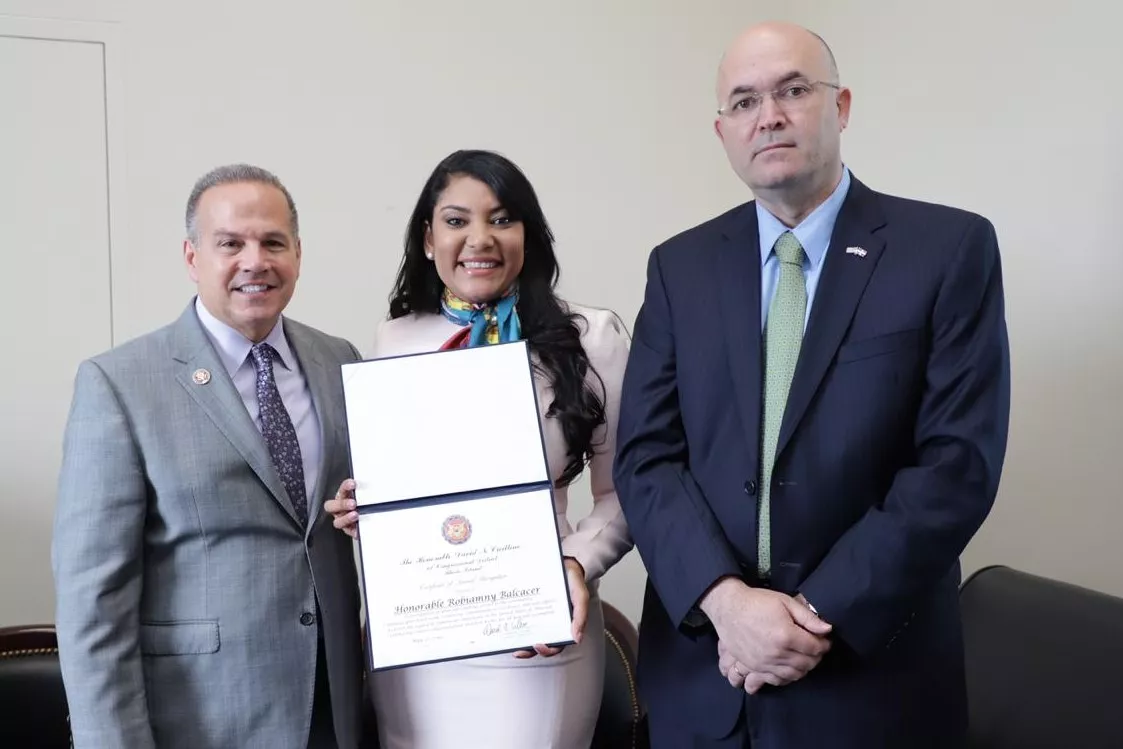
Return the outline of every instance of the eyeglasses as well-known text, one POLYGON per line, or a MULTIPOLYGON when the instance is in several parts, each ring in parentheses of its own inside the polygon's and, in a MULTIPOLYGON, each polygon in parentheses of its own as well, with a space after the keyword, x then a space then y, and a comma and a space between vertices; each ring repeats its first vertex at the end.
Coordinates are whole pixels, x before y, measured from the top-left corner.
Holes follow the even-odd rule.
POLYGON ((840 90, 840 85, 822 81, 792 81, 777 89, 766 92, 748 92, 734 96, 728 106, 717 109, 718 115, 734 119, 751 119, 758 116, 765 96, 770 96, 775 103, 786 111, 805 104, 809 101, 816 87, 821 86, 840 90))

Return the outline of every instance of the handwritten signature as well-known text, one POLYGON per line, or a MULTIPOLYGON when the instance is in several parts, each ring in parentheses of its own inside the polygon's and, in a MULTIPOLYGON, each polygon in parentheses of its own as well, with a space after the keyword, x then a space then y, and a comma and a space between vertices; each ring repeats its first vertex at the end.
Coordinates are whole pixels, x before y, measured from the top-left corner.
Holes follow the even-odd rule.
POLYGON ((516 632, 522 631, 528 628, 528 623, 522 619, 511 620, 498 622, 489 622, 484 625, 483 632, 483 636, 493 636, 497 634, 516 632))

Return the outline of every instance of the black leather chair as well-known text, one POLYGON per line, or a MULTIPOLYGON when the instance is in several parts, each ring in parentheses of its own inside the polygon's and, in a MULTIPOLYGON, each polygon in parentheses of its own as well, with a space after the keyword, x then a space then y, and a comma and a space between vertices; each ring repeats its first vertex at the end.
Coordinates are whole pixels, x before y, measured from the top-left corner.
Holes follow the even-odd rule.
POLYGON ((1123 599, 1002 566, 981 569, 962 583, 960 595, 965 641, 971 749, 1123 749, 1123 599))
POLYGON ((64 749, 70 746, 70 738, 67 703, 58 660, 57 639, 52 625, 0 628, 0 746, 24 749, 64 749))
POLYGON ((602 602, 605 623, 606 655, 606 666, 604 692, 591 749, 646 749, 648 745, 646 730, 646 714, 639 699, 635 679, 635 670, 638 647, 638 633, 631 621, 618 610, 609 604, 602 602))

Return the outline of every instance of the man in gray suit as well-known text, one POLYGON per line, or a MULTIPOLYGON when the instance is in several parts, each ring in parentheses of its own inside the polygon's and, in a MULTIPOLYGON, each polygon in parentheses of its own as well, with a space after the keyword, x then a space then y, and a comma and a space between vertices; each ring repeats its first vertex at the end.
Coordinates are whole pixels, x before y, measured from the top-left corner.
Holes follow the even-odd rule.
POLYGON ((330 747, 349 749, 363 745, 362 652, 357 578, 350 539, 334 529, 320 502, 349 474, 339 365, 360 358, 353 345, 281 316, 299 276, 301 253, 296 208, 287 190, 272 174, 252 166, 220 167, 199 180, 188 201, 184 260, 199 293, 176 322, 80 364, 64 444, 53 545, 60 655, 76 747, 222 749, 330 747))

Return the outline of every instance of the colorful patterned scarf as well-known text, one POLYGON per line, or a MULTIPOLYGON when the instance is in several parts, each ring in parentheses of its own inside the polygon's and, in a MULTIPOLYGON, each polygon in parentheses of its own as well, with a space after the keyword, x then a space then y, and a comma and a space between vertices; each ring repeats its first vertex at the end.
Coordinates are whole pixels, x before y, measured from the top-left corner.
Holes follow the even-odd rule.
POLYGON ((521 327, 516 308, 518 297, 517 286, 513 286, 505 295, 495 302, 480 304, 474 304, 461 299, 446 287, 443 293, 441 304, 442 315, 465 328, 447 341, 441 349, 472 347, 517 341, 521 339, 521 327))

